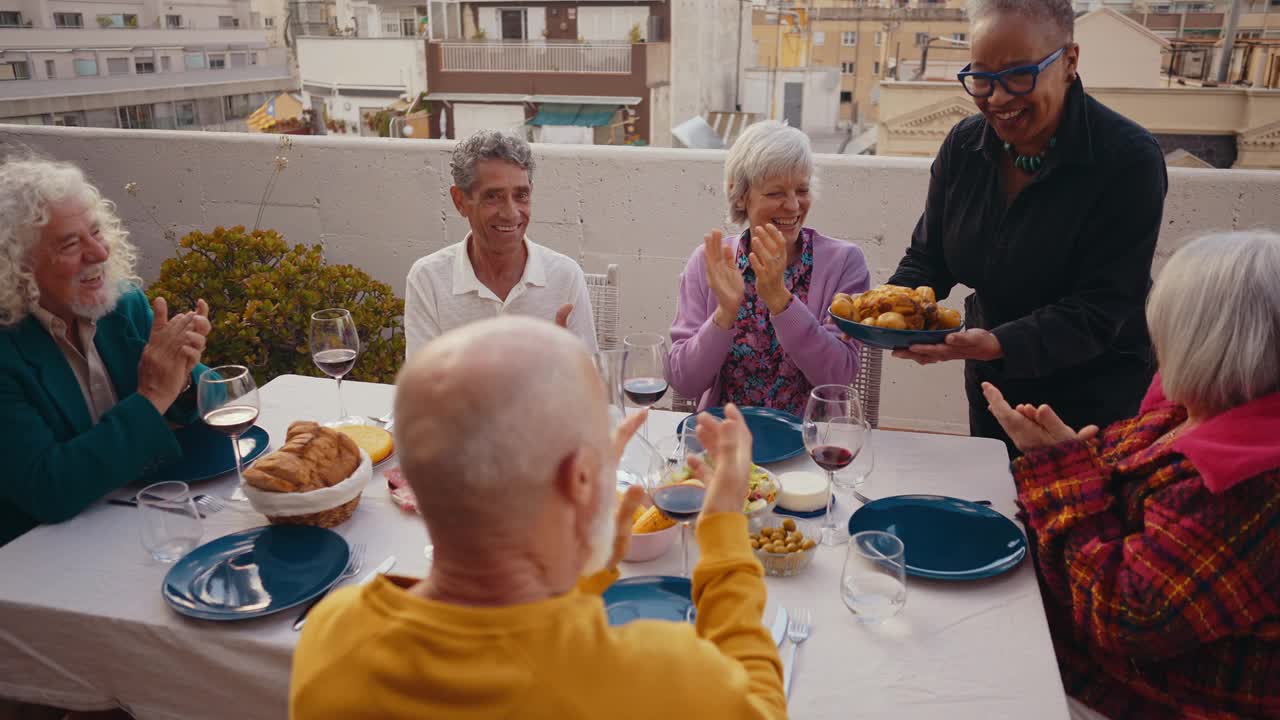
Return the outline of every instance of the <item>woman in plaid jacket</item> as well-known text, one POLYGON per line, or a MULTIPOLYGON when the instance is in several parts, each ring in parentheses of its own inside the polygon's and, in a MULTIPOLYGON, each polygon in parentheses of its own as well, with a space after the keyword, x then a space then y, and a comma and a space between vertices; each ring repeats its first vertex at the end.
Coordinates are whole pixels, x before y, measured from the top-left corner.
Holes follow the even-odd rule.
POLYGON ((1066 690, 1071 696, 1111 718, 1280 718, 1280 233, 1254 232, 1213 235, 1192 242, 1172 258, 1154 285, 1146 310, 1160 369, 1137 416, 1102 430, 1092 426, 1076 431, 1064 425, 1049 406, 1010 406, 994 386, 983 386, 992 412, 1025 455, 1014 463, 1015 482, 1034 545, 1066 690))

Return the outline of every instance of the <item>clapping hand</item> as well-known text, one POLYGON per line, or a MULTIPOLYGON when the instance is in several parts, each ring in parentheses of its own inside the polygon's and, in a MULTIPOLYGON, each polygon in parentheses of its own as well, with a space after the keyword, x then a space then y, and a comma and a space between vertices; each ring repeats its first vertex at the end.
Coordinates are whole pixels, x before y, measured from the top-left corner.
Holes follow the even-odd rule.
POLYGON ((199 300, 195 311, 169 317, 168 305, 164 298, 156 298, 151 305, 154 313, 149 341, 143 350, 138 369, 138 393, 148 399, 161 414, 165 413, 190 382, 190 374, 201 358, 211 326, 208 319, 208 305, 203 299, 199 300))
POLYGON ((568 321, 574 309, 573 304, 563 304, 558 310, 555 317, 555 324, 563 328, 568 328, 568 321))
POLYGON ((990 383, 982 383, 982 390, 989 404, 989 409, 1019 450, 1025 453, 1035 449, 1074 440, 1089 441, 1099 433, 1097 425, 1089 425, 1077 432, 1064 423, 1050 406, 1043 404, 1037 407, 1029 404, 1021 404, 1015 408, 1008 403, 998 389, 990 383))
MULTIPOLYGON (((623 559, 630 541, 633 524, 633 518, 636 508, 640 506, 645 496, 643 488, 637 485, 631 485, 620 499, 617 511, 616 533, 611 557, 606 567, 613 568, 623 559)), ((620 462, 629 441, 644 422, 648 411, 643 411, 627 416, 614 431, 612 444, 615 462, 620 462)))
POLYGON ((733 247, 723 241, 723 233, 719 230, 713 230, 704 236, 707 282, 717 300, 714 322, 723 329, 730 329, 736 320, 737 314, 745 295, 745 282, 735 260, 733 247))
POLYGON ((769 223, 762 227, 757 225, 752 232, 752 251, 749 255, 749 261, 756 274, 756 285, 760 298, 764 300, 771 314, 779 314, 785 310, 791 299, 791 294, 785 286, 785 272, 788 265, 787 240, 773 224, 769 223))
POLYGON ((706 413, 699 413, 695 436, 703 446, 714 467, 710 467, 697 456, 690 456, 688 460, 693 476, 703 481, 707 488, 700 521, 710 514, 721 512, 741 512, 748 493, 752 464, 752 438, 741 413, 735 404, 725 405, 725 419, 721 421, 706 413))

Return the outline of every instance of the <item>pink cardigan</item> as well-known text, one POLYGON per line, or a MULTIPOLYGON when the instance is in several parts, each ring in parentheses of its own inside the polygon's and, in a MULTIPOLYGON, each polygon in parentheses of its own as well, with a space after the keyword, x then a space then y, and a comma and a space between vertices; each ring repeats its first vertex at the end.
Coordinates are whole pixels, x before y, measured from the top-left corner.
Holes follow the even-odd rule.
MULTIPOLYGON (((869 272, 862 251, 853 243, 813 233, 813 268, 807 303, 794 301, 781 313, 771 318, 779 343, 811 384, 846 384, 852 381, 858 370, 859 344, 848 338, 827 320, 827 310, 834 295, 839 292, 858 294, 869 289, 869 272)), ((671 329, 670 378, 673 388, 686 397, 700 397, 699 409, 720 404, 721 392, 719 374, 732 346, 733 331, 716 326, 712 318, 718 302, 707 283, 704 246, 700 245, 694 251, 681 276, 677 313, 671 329)))

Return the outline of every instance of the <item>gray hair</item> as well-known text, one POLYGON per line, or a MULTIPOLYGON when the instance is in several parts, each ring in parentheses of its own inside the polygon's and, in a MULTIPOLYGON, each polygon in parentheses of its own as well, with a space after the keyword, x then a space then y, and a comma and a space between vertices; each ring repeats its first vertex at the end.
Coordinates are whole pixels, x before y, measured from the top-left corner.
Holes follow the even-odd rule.
POLYGON ((1071 0, 968 0, 968 16, 971 23, 988 16, 996 14, 1019 14, 1038 24, 1052 25, 1063 43, 1072 42, 1074 35, 1075 11, 1071 0))
POLYGON ((751 187, 774 177, 802 174, 812 178, 814 170, 814 161, 808 136, 799 130, 777 121, 763 121, 750 126, 736 139, 725 161, 724 188, 729 207, 729 220, 736 225, 746 223, 745 199, 751 187))
POLYGON ((40 294, 30 261, 31 251, 39 239, 42 228, 50 222, 50 206, 66 200, 79 199, 95 210, 103 241, 109 252, 106 277, 135 282, 136 250, 128 240, 128 234, 115 212, 115 204, 104 197, 87 179, 82 171, 73 164, 35 158, 24 158, 0 162, 0 327, 12 327, 24 320, 39 300, 40 294))
POLYGON ((480 160, 501 160, 515 164, 526 171, 532 184, 535 164, 532 155, 531 147, 527 141, 511 132, 499 130, 481 130, 457 143, 451 157, 450 166, 454 185, 466 192, 470 192, 475 181, 476 165, 480 160))
POLYGON ((1166 397, 1200 414, 1216 414, 1280 390, 1280 260, 1280 234, 1268 230, 1212 234, 1198 238, 1176 253, 1159 274, 1146 305, 1147 321, 1159 361, 1162 382, 1166 397))

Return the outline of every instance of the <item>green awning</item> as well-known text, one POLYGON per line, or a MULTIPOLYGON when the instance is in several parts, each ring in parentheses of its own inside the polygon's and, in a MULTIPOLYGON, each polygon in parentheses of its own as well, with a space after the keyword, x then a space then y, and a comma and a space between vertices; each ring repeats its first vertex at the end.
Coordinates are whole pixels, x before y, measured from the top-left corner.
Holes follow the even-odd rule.
POLYGON ((530 120, 529 124, 537 126, 572 126, 595 127, 608 125, 620 106, 613 105, 565 104, 545 103, 540 105, 537 113, 534 118, 530 120))

